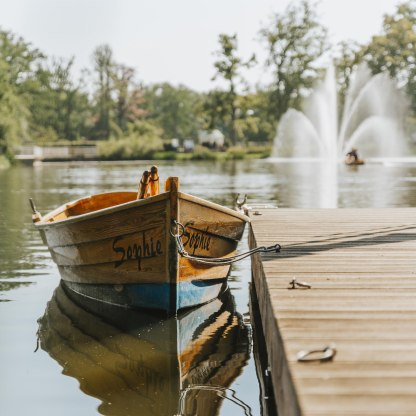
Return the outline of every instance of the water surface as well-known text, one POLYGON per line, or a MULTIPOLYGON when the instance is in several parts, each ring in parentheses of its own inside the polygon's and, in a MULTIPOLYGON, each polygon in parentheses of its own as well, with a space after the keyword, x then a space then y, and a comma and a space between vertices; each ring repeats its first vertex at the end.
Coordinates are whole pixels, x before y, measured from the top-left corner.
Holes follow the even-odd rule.
MULTIPOLYGON (((234 267, 229 280, 230 292, 225 299, 220 299, 176 320, 163 320, 137 313, 118 316, 115 312, 80 303, 79 299, 73 299, 60 287, 58 272, 32 223, 28 197, 33 197, 40 211, 44 213, 70 200, 90 194, 113 190, 136 190, 142 171, 151 165, 146 162, 125 163, 72 163, 46 164, 34 167, 16 167, 0 172, 0 367, 0 415, 34 415, 57 414, 63 415, 124 414, 171 414, 175 408, 185 414, 210 414, 227 415, 262 414, 262 395, 255 365, 249 303, 250 261, 246 260, 234 267)), ((257 161, 228 162, 160 162, 159 166, 162 179, 170 175, 180 176, 182 191, 231 207, 236 193, 249 194, 249 203, 267 203, 281 207, 307 208, 314 207, 403 207, 416 206, 416 163, 408 160, 379 161, 355 168, 304 161, 257 161)), ((247 249, 246 235, 239 249, 247 249)))

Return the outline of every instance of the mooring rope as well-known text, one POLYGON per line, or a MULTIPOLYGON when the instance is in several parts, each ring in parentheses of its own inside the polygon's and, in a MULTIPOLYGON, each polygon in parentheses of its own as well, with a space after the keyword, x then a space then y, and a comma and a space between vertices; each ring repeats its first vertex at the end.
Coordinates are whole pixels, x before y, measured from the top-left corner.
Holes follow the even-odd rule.
POLYGON ((180 391, 180 397, 179 401, 180 405, 179 413, 173 416, 184 416, 186 412, 185 413, 186 401, 186 397, 189 392, 193 390, 208 391, 215 392, 218 396, 223 398, 229 400, 238 406, 244 411, 244 415, 248 416, 252 416, 252 411, 251 407, 242 400, 237 397, 235 390, 221 386, 209 385, 191 385, 180 391), (228 396, 227 393, 231 393, 228 396))
POLYGON ((277 253, 280 252, 281 248, 280 244, 276 244, 267 247, 263 246, 252 249, 246 252, 242 253, 236 255, 223 258, 213 258, 201 257, 192 255, 188 253, 185 249, 181 239, 185 231, 185 227, 180 223, 174 220, 173 221, 173 226, 181 230, 178 234, 174 234, 171 228, 170 232, 172 236, 175 240, 178 252, 181 256, 188 259, 202 264, 213 265, 229 265, 242 260, 257 253, 269 253, 273 252, 277 253))

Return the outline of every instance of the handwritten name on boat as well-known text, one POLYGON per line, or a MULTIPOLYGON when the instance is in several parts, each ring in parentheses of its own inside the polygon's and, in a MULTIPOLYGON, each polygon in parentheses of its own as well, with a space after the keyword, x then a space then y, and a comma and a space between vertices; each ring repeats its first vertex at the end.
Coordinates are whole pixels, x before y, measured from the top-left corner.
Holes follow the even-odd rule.
POLYGON ((195 231, 187 231, 187 227, 188 227, 194 224, 191 222, 187 222, 184 227, 184 231, 182 239, 182 242, 185 247, 189 249, 189 251, 193 250, 192 254, 194 254, 197 249, 201 249, 207 251, 210 249, 211 238, 208 234, 208 226, 204 231, 199 230, 195 231))
POLYGON ((124 237, 118 237, 114 239, 112 245, 113 251, 119 255, 119 259, 115 261, 115 269, 126 261, 133 259, 137 260, 138 270, 142 271, 141 265, 142 259, 148 258, 152 258, 160 256, 163 254, 161 241, 157 238, 156 242, 152 237, 147 236, 144 230, 141 237, 136 240, 138 241, 131 242, 123 241, 124 237))

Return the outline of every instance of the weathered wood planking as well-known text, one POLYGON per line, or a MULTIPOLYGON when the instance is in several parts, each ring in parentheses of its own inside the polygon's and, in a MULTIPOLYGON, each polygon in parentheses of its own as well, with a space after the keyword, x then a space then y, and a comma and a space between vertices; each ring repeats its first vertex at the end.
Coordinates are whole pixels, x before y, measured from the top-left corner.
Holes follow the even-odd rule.
POLYGON ((189 195, 178 192, 179 183, 176 177, 169 181, 169 191, 151 198, 136 200, 136 192, 119 192, 99 194, 87 197, 65 204, 47 215, 37 223, 44 241, 48 245, 53 259, 58 266, 64 280, 80 283, 97 283, 110 284, 115 282, 119 284, 136 283, 175 283, 195 279, 215 279, 224 280, 228 274, 229 266, 200 265, 183 258, 178 258, 176 243, 170 235, 171 221, 176 220, 184 225, 182 241, 184 247, 191 255, 215 258, 233 254, 243 233, 247 218, 237 212, 189 195))
POLYGON ((348 415, 416 415, 416 208, 399 209, 259 209, 260 215, 252 215, 250 242, 251 247, 280 243, 283 251, 278 255, 256 256, 252 261, 253 273, 265 335, 279 415, 317 415, 321 416, 348 415), (296 358, 298 351, 320 349, 331 343, 336 343, 337 353, 332 362, 300 363, 296 358), (311 289, 288 289, 293 278, 312 285, 311 289))
POLYGON ((223 289, 230 269, 230 264, 221 264, 217 258, 224 259, 233 255, 249 218, 241 213, 179 191, 179 178, 169 177, 165 184, 165 193, 159 194, 159 179, 156 165, 149 171, 144 171, 138 192, 117 191, 87 196, 64 204, 42 217, 30 199, 33 213, 32 219, 68 287, 75 292, 109 303, 132 307, 160 309, 172 314, 181 309, 205 303, 216 298, 223 289), (148 186, 149 174, 152 184, 148 186))

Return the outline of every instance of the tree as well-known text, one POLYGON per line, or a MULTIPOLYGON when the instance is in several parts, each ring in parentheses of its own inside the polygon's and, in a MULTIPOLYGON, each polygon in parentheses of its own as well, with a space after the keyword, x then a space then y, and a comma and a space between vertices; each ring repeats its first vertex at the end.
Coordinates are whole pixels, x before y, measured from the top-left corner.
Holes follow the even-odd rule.
POLYGON ((227 105, 225 104, 226 100, 224 91, 217 89, 215 89, 210 91, 204 96, 202 106, 202 121, 203 119, 202 127, 207 130, 211 130, 218 129, 221 131, 227 131, 227 122, 226 122, 228 111, 227 105))
POLYGON ((147 112, 147 118, 162 128, 164 132, 163 136, 165 140, 173 138, 185 139, 186 138, 195 137, 199 128, 198 110, 201 99, 199 94, 182 85, 175 87, 166 82, 161 84, 156 84, 145 89, 144 97, 145 99, 145 108, 147 112))
POLYGON ((97 88, 95 92, 95 97, 97 116, 94 132, 95 139, 108 139, 111 134, 111 126, 113 114, 114 102, 112 97, 114 73, 114 64, 112 51, 109 45, 101 45, 96 48, 93 54, 94 69, 97 76, 96 83, 97 88))
POLYGON ((135 71, 134 69, 121 64, 114 64, 113 80, 115 99, 115 115, 116 123, 123 133, 126 133, 128 129, 128 123, 133 122, 143 117, 147 113, 143 108, 144 101, 142 89, 135 81, 135 71))
POLYGON ((238 93, 237 91, 238 85, 244 82, 240 73, 241 69, 250 67, 255 61, 254 54, 248 61, 243 61, 237 54, 237 34, 232 35, 220 34, 219 37, 220 48, 216 53, 218 59, 214 64, 217 71, 212 79, 222 78, 229 85, 225 92, 214 95, 216 99, 215 106, 220 108, 217 114, 224 118, 225 123, 228 127, 228 132, 231 143, 235 145, 238 139, 242 139, 242 130, 237 128, 237 124, 241 125, 241 121, 237 123, 237 119, 242 116, 238 103, 238 93))
POLYGON ((399 4, 394 15, 384 15, 382 34, 373 37, 370 43, 364 47, 362 52, 365 60, 374 74, 385 72, 389 73, 391 77, 397 79, 399 86, 405 86, 412 101, 412 108, 416 113, 416 8, 416 0, 411 0, 407 2, 399 4))
POLYGON ((269 105, 267 92, 259 89, 256 92, 250 93, 240 97, 241 101, 241 110, 245 114, 241 119, 244 123, 242 127, 245 136, 249 141, 266 143, 272 141, 276 134, 276 130, 275 125, 269 114, 269 105))
POLYGON ((260 31, 261 40, 266 43, 268 54, 266 65, 272 71, 273 83, 269 90, 270 109, 273 113, 277 122, 285 112, 291 107, 299 108, 303 92, 311 88, 318 74, 317 61, 328 48, 327 39, 327 30, 319 23, 315 9, 309 2, 304 0, 299 3, 290 4, 284 14, 276 14, 268 27, 264 28, 260 31))
POLYGON ((9 80, 10 84, 16 87, 24 87, 29 80, 33 79, 36 69, 45 57, 38 49, 34 48, 20 37, 8 31, 0 30, 0 57, 7 63, 9 80))
POLYGON ((342 114, 342 107, 345 102, 345 96, 350 84, 352 74, 353 74, 362 60, 361 46, 354 41, 343 41, 338 44, 335 52, 334 63, 336 68, 339 97, 339 106, 340 110, 339 113, 342 114))
MULTIPOLYGON (((275 126, 268 116, 269 103, 265 92, 260 90, 253 93, 238 94, 235 99, 235 105, 237 109, 237 116, 234 121, 233 126, 236 135, 240 142, 254 141, 263 142, 271 141, 275 134, 275 126)), ((212 90, 205 96, 202 111, 204 123, 203 127, 208 130, 218 129, 222 131, 228 132, 229 126, 229 116, 228 107, 226 104, 226 93, 221 90, 212 90)))
POLYGON ((22 135, 27 133, 25 126, 28 117, 26 108, 23 102, 14 89, 10 82, 8 75, 8 64, 2 59, 0 59, 0 157, 3 153, 8 157, 12 157, 13 153, 13 147, 19 143, 22 135))
POLYGON ((113 138, 105 142, 101 141, 98 145, 98 153, 102 158, 111 160, 124 159, 150 159, 154 157, 154 153, 163 149, 163 144, 161 136, 162 132, 160 128, 147 121, 139 120, 133 123, 129 123, 127 133, 122 137, 117 139, 113 138))
POLYGON ((37 83, 33 89, 30 107, 32 113, 33 129, 37 141, 50 141, 54 139, 60 139, 73 140, 87 135, 88 120, 91 116, 90 107, 87 94, 82 91, 82 85, 81 81, 75 82, 71 73, 74 61, 73 57, 67 61, 62 59, 53 59, 50 65, 45 65, 38 69, 36 73, 36 79, 37 83))
POLYGON ((28 108, 35 70, 43 59, 43 55, 36 49, 32 47, 21 38, 7 31, 0 30, 0 152, 10 156, 14 153, 13 148, 23 140, 29 140, 29 134, 30 112, 28 108))

